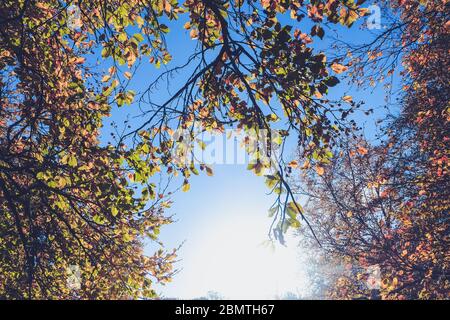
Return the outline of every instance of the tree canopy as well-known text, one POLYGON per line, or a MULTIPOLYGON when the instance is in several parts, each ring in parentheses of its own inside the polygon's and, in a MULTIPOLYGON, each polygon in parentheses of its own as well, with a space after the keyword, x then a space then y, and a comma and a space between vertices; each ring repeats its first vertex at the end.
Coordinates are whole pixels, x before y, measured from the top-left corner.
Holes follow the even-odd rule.
POLYGON ((363 82, 384 81, 402 62, 402 88, 398 95, 399 115, 384 120, 381 130, 381 137, 376 144, 364 139, 345 139, 339 149, 340 155, 334 158, 321 175, 314 172, 307 173, 299 184, 299 192, 310 196, 308 214, 311 218, 326 252, 351 267, 349 272, 331 283, 331 295, 336 298, 370 297, 370 290, 360 281, 367 276, 367 267, 377 265, 381 272, 379 297, 387 299, 447 299, 449 290, 449 225, 448 221, 449 199, 449 163, 448 158, 449 142, 448 75, 449 61, 447 52, 448 32, 448 6, 440 1, 417 2, 413 1, 388 2, 389 10, 393 11, 391 24, 377 36, 373 42, 362 47, 347 47, 352 52, 353 72, 363 82))
MULTIPOLYGON (((373 148, 361 140, 355 148, 364 163, 357 178, 376 185, 384 193, 383 181, 395 180, 395 200, 388 204, 396 213, 386 213, 384 224, 374 231, 366 216, 378 221, 379 205, 391 196, 376 195, 376 212, 352 196, 360 192, 361 184, 340 183, 341 200, 359 209, 343 220, 362 218, 345 230, 354 252, 339 252, 353 259, 362 259, 363 253, 384 251, 387 237, 399 237, 394 252, 407 252, 396 261, 381 255, 377 261, 387 267, 389 280, 409 285, 417 267, 428 280, 407 294, 416 297, 441 297, 448 288, 447 226, 448 196, 442 192, 448 189, 448 74, 448 63, 446 44, 448 40, 447 5, 440 1, 403 1, 386 3, 396 14, 397 22, 367 47, 353 48, 353 55, 327 57, 325 53, 313 49, 313 43, 323 41, 328 24, 349 27, 368 13, 361 0, 319 0, 299 1, 277 0, 187 0, 183 3, 173 0, 82 0, 66 1, 4 0, 0 5, 0 297, 22 299, 49 298, 155 298, 154 283, 171 281, 176 251, 167 251, 158 239, 160 227, 172 221, 165 211, 171 205, 171 194, 156 176, 182 177, 182 191, 189 191, 189 177, 203 171, 212 176, 212 169, 181 148, 180 130, 195 142, 196 131, 221 132, 228 128, 236 128, 248 136, 246 149, 252 159, 248 169, 265 176, 267 187, 278 196, 270 212, 274 222, 271 234, 280 241, 288 228, 298 229, 302 220, 317 243, 323 236, 314 226, 330 218, 327 214, 312 221, 301 206, 289 180, 292 170, 299 167, 317 177, 330 179, 328 184, 315 186, 331 216, 342 213, 336 206, 329 170, 347 170, 351 165, 342 146, 343 136, 354 135, 356 124, 347 117, 360 106, 349 95, 333 101, 327 94, 345 74, 363 81, 377 81, 369 70, 382 77, 392 72, 388 65, 400 57, 405 65, 405 94, 401 96, 402 114, 386 132, 387 138, 383 147, 373 148), (101 128, 113 108, 127 108, 140 103, 140 124, 128 123, 125 131, 113 134, 109 145, 100 142, 101 128), (167 33, 185 31, 185 35, 196 42, 192 52, 186 52, 186 65, 172 66, 172 52, 166 41, 167 33), (145 92, 134 92, 128 85, 143 63, 163 69, 160 76, 149 80, 145 92), (163 103, 153 99, 155 89, 164 77, 168 79, 181 69, 189 70, 187 78, 174 84, 169 97, 163 103), (287 136, 296 136, 303 166, 282 156, 287 136), (73 264, 83 268, 82 289, 74 291, 67 286, 68 273, 73 264), (143 249, 147 238, 162 246, 153 255, 145 255, 143 249), (390 48, 400 48, 401 55, 382 48, 397 32, 402 36, 390 48), (445 277, 444 293, 432 288, 443 279, 442 273, 445 277), (376 246, 367 243, 366 231, 377 239, 376 246), (365 172, 372 167, 381 174, 365 172), (415 140, 409 145, 407 137, 412 135, 415 140)), ((339 246, 332 235, 326 239, 339 246)))

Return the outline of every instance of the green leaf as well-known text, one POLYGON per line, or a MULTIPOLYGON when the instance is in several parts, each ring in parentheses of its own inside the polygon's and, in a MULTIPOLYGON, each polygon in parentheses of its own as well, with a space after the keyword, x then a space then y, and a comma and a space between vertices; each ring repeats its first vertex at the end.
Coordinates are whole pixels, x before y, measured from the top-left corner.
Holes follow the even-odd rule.
POLYGON ((36 176, 38 178, 36 179, 42 180, 46 180, 46 174, 43 172, 38 172, 36 176))
POLYGON ((93 217, 93 221, 97 224, 99 225, 103 225, 105 221, 104 218, 98 215, 94 215, 93 217))
POLYGON ((77 158, 76 160, 75 156, 71 155, 73 156, 69 156, 67 164, 72 167, 76 167, 78 163, 77 162, 77 158))
POLYGON ((168 26, 164 24, 162 24, 158 27, 160 27, 161 32, 166 33, 168 33, 170 30, 168 26))
POLYGON ((271 189, 278 183, 279 179, 275 176, 271 175, 267 175, 266 178, 265 183, 267 186, 267 187, 271 189))
POLYGON ((300 209, 301 210, 302 210, 299 204, 295 204, 294 202, 289 202, 287 205, 286 209, 286 213, 288 214, 291 219, 297 219, 297 215, 301 213, 300 209))
POLYGON ((104 58, 108 57, 109 55, 110 57, 110 51, 108 47, 104 47, 101 52, 101 56, 104 58))
POLYGON ((192 162, 190 166, 190 169, 193 174, 198 175, 199 173, 193 162, 192 162))

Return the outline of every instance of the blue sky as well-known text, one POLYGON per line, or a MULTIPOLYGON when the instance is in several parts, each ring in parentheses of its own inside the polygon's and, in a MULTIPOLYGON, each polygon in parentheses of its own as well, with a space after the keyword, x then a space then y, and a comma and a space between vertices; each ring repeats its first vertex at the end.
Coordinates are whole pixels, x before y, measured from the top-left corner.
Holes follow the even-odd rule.
MULTIPOLYGON (((228 298, 271 298, 289 291, 302 295, 306 295, 304 267, 301 262, 301 252, 297 247, 298 238, 288 236, 287 247, 277 245, 273 248, 261 245, 268 239, 267 235, 271 221, 267 213, 274 199, 269 195, 263 179, 246 170, 246 165, 227 164, 214 166, 214 176, 210 177, 203 174, 190 178, 191 188, 189 192, 177 192, 173 197, 174 205, 167 211, 167 215, 174 215, 176 222, 162 229, 161 239, 168 249, 183 244, 179 252, 179 261, 176 266, 180 270, 171 283, 163 287, 158 286, 158 291, 165 297, 193 298, 206 295, 207 291, 216 291, 228 298)), ((366 119, 360 114, 355 117, 359 124, 364 125, 366 134, 372 138, 374 133, 374 119, 381 117, 385 111, 377 107, 384 105, 384 91, 380 88, 350 89, 343 83, 332 89, 331 96, 339 97, 349 94, 356 100, 365 100, 368 107, 375 107, 375 114, 366 119)), ((184 20, 169 24, 172 30, 167 37, 169 50, 174 58, 170 66, 184 63, 193 50, 195 42, 190 39, 187 31, 182 28, 184 20)), ((138 92, 143 90, 161 71, 144 62, 133 79, 131 88, 138 92)), ((115 121, 120 127, 129 114, 138 114, 136 104, 113 111, 102 132, 102 142, 108 141, 111 128, 108 122, 115 121)), ((372 36, 356 26, 349 30, 339 28, 338 35, 356 42, 366 40, 372 36)), ((177 77, 171 80, 170 88, 173 93, 182 83, 185 73, 181 72, 177 77)), ((166 98, 168 94, 165 86, 161 85, 154 98, 158 100, 166 98)), ((310 25, 287 20, 285 21, 303 30, 310 30, 310 25)), ((316 49, 327 48, 330 43, 327 39, 322 42, 317 39, 316 49)), ((130 117, 132 125, 136 126, 143 119, 130 117)), ((293 143, 286 154, 294 154, 293 143)), ((147 246, 147 251, 150 255, 154 246, 147 246)))

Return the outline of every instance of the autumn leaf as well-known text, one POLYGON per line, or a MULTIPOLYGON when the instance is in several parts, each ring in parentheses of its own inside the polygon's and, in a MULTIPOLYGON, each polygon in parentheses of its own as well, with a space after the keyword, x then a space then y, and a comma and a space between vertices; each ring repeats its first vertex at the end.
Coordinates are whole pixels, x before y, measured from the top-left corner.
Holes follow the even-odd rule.
POLYGON ((185 180, 182 186, 182 191, 185 192, 189 191, 190 189, 190 185, 188 181, 186 180, 185 180))
POLYGON ((366 155, 368 153, 368 149, 364 147, 360 146, 357 147, 357 152, 361 155, 366 155))
POLYGON ((131 79, 132 75, 130 72, 126 71, 124 74, 124 75, 127 79, 131 79))
POLYGON ((112 77, 108 74, 109 75, 104 75, 101 80, 101 82, 108 82, 111 78, 112 77))
POLYGON ((323 175, 325 171, 323 167, 318 165, 316 165, 315 169, 318 175, 321 176, 323 175))
POLYGON ((289 162, 288 166, 295 169, 296 168, 298 167, 298 162, 295 160, 291 160, 293 161, 289 162))
POLYGON ((197 29, 193 29, 190 31, 190 35, 191 39, 197 39, 198 37, 198 31, 197 29))
POLYGON ((205 165, 204 167, 205 167, 206 172, 208 176, 213 176, 213 171, 210 167, 205 165))
POLYGON ((345 96, 344 97, 343 95, 342 100, 348 103, 352 103, 353 101, 353 100, 352 96, 348 95, 345 96))
POLYGON ((339 74, 344 72, 348 70, 348 67, 338 63, 332 63, 331 68, 335 73, 339 74))

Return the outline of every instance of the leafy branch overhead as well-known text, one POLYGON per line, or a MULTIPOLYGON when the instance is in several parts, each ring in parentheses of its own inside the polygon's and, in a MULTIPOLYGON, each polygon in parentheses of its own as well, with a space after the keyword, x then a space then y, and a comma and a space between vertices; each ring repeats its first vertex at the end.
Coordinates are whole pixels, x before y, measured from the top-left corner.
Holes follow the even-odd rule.
MULTIPOLYGON (((182 191, 189 191, 189 175, 199 173, 192 161, 181 163, 174 161, 175 131, 180 129, 189 131, 200 124, 201 130, 215 131, 233 127, 248 133, 279 129, 280 137, 270 137, 282 150, 288 136, 297 136, 304 158, 321 173, 331 159, 333 147, 341 133, 350 133, 353 125, 345 119, 358 106, 349 96, 335 102, 326 97, 330 87, 336 86, 349 67, 340 59, 329 60, 324 53, 312 50, 312 41, 320 41, 327 35, 323 24, 337 24, 349 27, 368 12, 352 0, 275 1, 255 0, 220 1, 214 0, 179 2, 175 0, 50 1, 6 0, 0 4, 0 229, 1 236, 0 297, 12 298, 154 298, 153 283, 170 281, 176 252, 166 251, 158 241, 160 227, 172 221, 164 212, 171 205, 170 192, 158 175, 183 177, 182 191), (139 124, 129 123, 125 131, 113 133, 113 143, 105 146, 99 142, 101 127, 114 107, 127 108, 138 104, 142 112, 139 124), (187 62, 183 67, 171 66, 172 53, 165 40, 169 32, 183 32, 196 43, 194 51, 186 53, 187 62), (156 103, 152 94, 164 77, 170 77, 184 67, 190 75, 173 89, 166 101, 156 103), (144 93, 130 90, 130 84, 143 62, 161 69, 161 75, 150 82, 144 93), (72 291, 65 283, 71 265, 78 265, 84 270, 82 291, 72 291), (161 245, 161 249, 149 256, 143 253, 144 239, 151 239, 161 245), (312 30, 301 30, 302 20, 313 22, 312 30), (107 68, 97 68, 95 62, 107 68)), ((286 179, 292 166, 285 163, 282 154, 273 163, 260 160, 265 156, 259 146, 248 151, 256 158, 256 164, 248 169, 266 175, 268 187, 278 194, 274 210, 274 233, 282 242, 282 233, 290 226, 298 229, 301 220, 309 223, 286 179)), ((212 176, 212 169, 205 163, 198 167, 212 176)))

